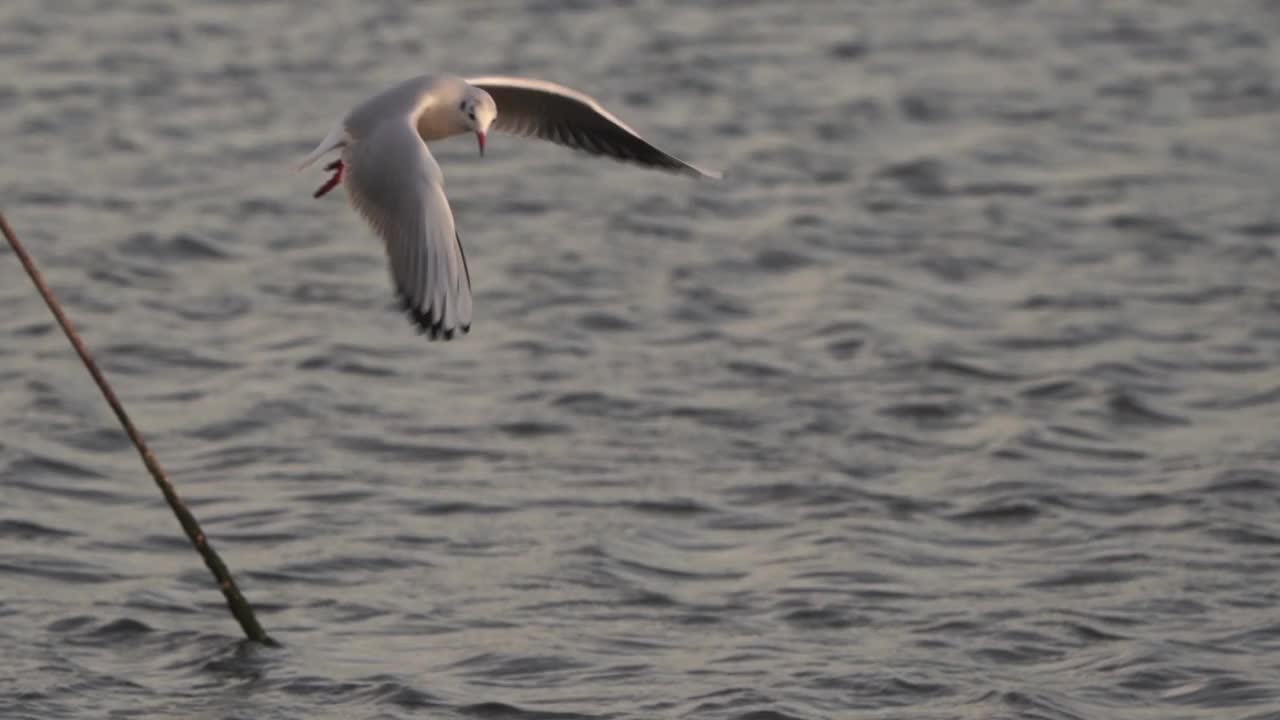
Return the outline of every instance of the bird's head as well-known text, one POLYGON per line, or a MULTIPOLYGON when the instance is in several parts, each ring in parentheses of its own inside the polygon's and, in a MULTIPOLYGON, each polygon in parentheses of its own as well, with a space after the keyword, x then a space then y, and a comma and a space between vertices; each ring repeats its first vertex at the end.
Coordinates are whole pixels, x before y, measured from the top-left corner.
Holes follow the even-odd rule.
POLYGON ((480 155, 484 154, 485 141, 489 128, 497 116, 497 105, 487 91, 474 87, 469 87, 458 107, 465 127, 476 134, 480 155))

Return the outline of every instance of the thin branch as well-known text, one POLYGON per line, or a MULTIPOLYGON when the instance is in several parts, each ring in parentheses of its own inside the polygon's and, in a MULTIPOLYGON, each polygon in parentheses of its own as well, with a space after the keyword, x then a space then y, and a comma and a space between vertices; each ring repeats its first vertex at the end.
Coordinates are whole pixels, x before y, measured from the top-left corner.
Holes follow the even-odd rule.
POLYGON ((208 541, 198 522, 181 500, 153 452, 149 448, 48 286, 35 264, 10 226, 2 211, 0 211, 0 228, 41 296, 59 324, 113 411, 194 547, 202 557, 221 589, 231 613, 250 640, 270 645, 278 644, 268 636, 259 623, 252 608, 240 592, 227 567, 208 541))

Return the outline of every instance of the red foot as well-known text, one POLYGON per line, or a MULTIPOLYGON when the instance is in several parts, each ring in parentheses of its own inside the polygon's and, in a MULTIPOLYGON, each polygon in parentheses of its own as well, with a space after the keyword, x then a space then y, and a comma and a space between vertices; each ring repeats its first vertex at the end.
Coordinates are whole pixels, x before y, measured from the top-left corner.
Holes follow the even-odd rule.
POLYGON ((313 198, 319 198, 326 194, 340 183, 342 179, 345 165, 341 159, 334 161, 324 168, 334 172, 331 178, 313 194, 313 198))

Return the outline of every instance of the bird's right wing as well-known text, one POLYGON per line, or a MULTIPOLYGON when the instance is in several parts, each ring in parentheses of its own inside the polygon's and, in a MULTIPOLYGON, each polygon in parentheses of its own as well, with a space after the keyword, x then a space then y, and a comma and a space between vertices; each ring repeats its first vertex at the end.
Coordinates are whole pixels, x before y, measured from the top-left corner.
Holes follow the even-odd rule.
POLYGON ((385 242, 392 280, 407 312, 423 332, 431 337, 448 339, 471 328, 472 303, 469 270, 443 186, 443 173, 408 117, 391 117, 345 149, 346 175, 344 182, 353 205, 385 242))

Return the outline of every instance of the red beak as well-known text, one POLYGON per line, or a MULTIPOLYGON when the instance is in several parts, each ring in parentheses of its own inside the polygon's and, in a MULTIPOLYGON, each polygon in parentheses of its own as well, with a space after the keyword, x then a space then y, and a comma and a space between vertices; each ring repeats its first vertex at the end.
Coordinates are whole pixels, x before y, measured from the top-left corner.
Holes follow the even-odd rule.
POLYGON ((480 155, 483 156, 484 155, 486 135, 484 132, 478 131, 476 133, 480 155))

